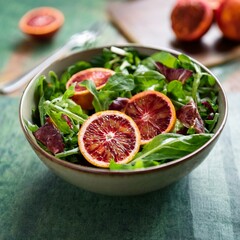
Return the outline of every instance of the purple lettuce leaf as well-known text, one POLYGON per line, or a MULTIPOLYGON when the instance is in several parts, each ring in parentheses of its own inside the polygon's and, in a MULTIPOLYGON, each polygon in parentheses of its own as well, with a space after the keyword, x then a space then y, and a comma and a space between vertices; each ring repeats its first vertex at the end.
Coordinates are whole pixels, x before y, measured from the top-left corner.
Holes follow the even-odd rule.
POLYGON ((186 80, 192 76, 193 72, 190 70, 185 69, 181 68, 178 69, 170 68, 166 66, 159 62, 156 62, 156 67, 159 72, 165 76, 168 81, 177 80, 182 81, 180 82, 185 83, 186 80))
POLYGON ((196 133, 203 133, 205 132, 204 125, 203 121, 199 113, 196 105, 194 101, 190 101, 190 102, 179 109, 177 111, 177 117, 179 121, 183 124, 183 126, 189 129, 189 128, 193 128, 194 129, 196 133))
POLYGON ((33 133, 36 139, 40 142, 47 147, 48 150, 54 154, 59 153, 64 151, 64 145, 62 137, 59 131, 50 120, 47 120, 45 124, 39 128, 36 132, 33 133))

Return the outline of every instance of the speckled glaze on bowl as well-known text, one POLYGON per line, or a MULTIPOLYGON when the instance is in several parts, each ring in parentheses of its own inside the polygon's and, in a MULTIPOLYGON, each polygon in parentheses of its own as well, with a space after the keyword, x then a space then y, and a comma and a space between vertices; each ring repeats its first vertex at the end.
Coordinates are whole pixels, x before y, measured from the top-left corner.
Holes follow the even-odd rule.
MULTIPOLYGON (((38 76, 42 74, 47 75, 50 69, 58 74, 62 73, 68 66, 80 60, 88 61, 94 56, 101 53, 103 47, 83 51, 74 54, 56 62, 44 69, 35 76, 27 86, 21 98, 19 110, 19 116, 22 129, 31 146, 38 156, 46 166, 56 174, 70 183, 75 185, 83 189, 97 193, 109 195, 136 195, 154 191, 162 188, 180 179, 188 174, 200 164, 202 163, 216 143, 226 123, 228 109, 226 96, 218 80, 216 86, 219 90, 219 97, 218 95, 220 117, 214 132, 214 136, 203 146, 196 151, 180 159, 154 167, 143 169, 128 171, 111 171, 107 169, 100 169, 92 167, 81 166, 58 159, 44 151, 37 143, 33 135, 25 128, 24 120, 32 121, 32 109, 35 105, 34 98, 34 92, 38 76)), ((167 51, 175 55, 180 54, 178 52, 164 48, 156 48, 148 46, 144 46, 129 44, 138 50, 141 54, 149 55, 161 50, 167 51)), ((211 74, 216 78, 209 70, 198 62, 194 60, 197 63, 207 72, 211 74)), ((122 45, 117 47, 130 46, 128 45, 122 45)))

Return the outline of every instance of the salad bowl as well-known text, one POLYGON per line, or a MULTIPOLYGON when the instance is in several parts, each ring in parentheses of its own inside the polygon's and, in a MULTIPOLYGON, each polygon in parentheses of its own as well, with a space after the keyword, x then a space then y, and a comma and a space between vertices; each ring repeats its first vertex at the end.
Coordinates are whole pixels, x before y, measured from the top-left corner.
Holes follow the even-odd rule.
MULTIPOLYGON (((52 171, 61 178, 72 184, 85 190, 101 194, 118 196, 143 194, 158 190, 177 181, 187 175, 204 161, 216 143, 226 123, 228 109, 226 96, 220 83, 214 74, 206 67, 194 59, 190 58, 193 63, 197 65, 205 72, 211 76, 215 81, 214 87, 217 91, 218 113, 218 120, 213 130, 212 137, 205 143, 197 149, 190 153, 182 157, 158 165, 145 168, 131 169, 126 170, 118 169, 113 170, 106 168, 99 168, 89 165, 83 165, 61 159, 50 153, 43 148, 39 144, 34 135, 28 128, 27 123, 34 123, 32 112, 37 108, 36 93, 35 93, 39 78, 42 75, 48 76, 49 71, 53 71, 57 74, 61 74, 70 66, 80 60, 88 62, 97 55, 101 54, 104 48, 109 48, 112 46, 106 46, 95 48, 78 52, 57 61, 47 67, 42 69, 29 83, 25 89, 21 98, 19 110, 19 118, 23 132, 30 145, 42 162, 52 171)), ((135 49, 141 54, 145 56, 149 56, 157 52, 162 51, 169 53, 175 56, 182 54, 170 49, 152 47, 133 44, 124 45, 116 46, 119 48, 130 47, 135 49)))

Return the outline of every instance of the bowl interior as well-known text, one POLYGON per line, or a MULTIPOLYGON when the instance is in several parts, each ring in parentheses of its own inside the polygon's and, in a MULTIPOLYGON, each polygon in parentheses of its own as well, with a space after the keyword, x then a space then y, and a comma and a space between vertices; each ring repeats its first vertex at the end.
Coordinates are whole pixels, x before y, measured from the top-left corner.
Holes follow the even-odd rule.
MULTIPOLYGON (((37 144, 35 139, 33 135, 28 131, 24 125, 25 120, 32 122, 32 109, 36 107, 36 103, 34 99, 34 95, 35 89, 37 82, 38 77, 43 74, 47 76, 49 71, 52 70, 58 75, 59 75, 69 66, 80 60, 89 61, 93 57, 100 54, 102 51, 103 47, 99 48, 96 48, 75 53, 63 59, 58 60, 38 73, 31 81, 27 86, 22 96, 20 104, 19 114, 20 118, 20 122, 25 135, 32 147, 52 160, 68 167, 89 171, 105 173, 110 171, 107 169, 97 169, 93 167, 85 167, 62 161, 47 153, 37 144)), ((219 100, 219 119, 214 131, 214 136, 201 148, 190 155, 193 155, 205 147, 205 145, 209 144, 214 141, 218 137, 222 130, 225 124, 227 116, 227 101, 226 96, 222 88, 220 83, 214 75, 204 66, 197 61, 193 60, 203 68, 207 72, 214 76, 217 82, 216 87, 219 91, 218 102, 219 100)), ((167 51, 175 55, 180 53, 176 51, 163 48, 156 48, 131 44, 131 46, 138 50, 142 54, 146 55, 150 55, 158 51, 162 50, 167 51)), ((183 158, 160 165, 154 168, 160 168, 183 161, 191 156, 185 156, 183 158)), ((122 47, 129 46, 129 45, 122 45, 117 47, 122 47)), ((128 172, 131 173, 131 171, 128 172)))

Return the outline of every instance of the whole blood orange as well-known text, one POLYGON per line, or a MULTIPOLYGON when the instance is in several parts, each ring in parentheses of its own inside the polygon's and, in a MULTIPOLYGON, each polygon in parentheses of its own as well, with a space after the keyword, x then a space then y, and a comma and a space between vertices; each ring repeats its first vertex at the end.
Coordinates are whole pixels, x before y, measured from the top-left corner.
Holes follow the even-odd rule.
POLYGON ((108 110, 93 114, 84 122, 79 131, 78 138, 78 143, 80 151, 87 161, 96 166, 104 168, 108 168, 111 160, 113 160, 117 163, 127 163, 131 161, 135 155, 139 151, 140 145, 140 133, 138 128, 134 121, 130 117, 123 113, 118 111, 112 110, 108 110))
POLYGON ((83 70, 73 75, 68 81, 65 88, 69 88, 71 85, 75 85, 75 93, 72 99, 84 109, 88 110, 92 109, 92 105, 93 97, 91 93, 84 87, 79 84, 85 80, 91 80, 95 83, 96 89, 100 89, 105 85, 108 80, 108 78, 114 74, 115 73, 113 70, 102 68, 88 68, 90 69, 83 70))
POLYGON ((195 41, 200 39, 209 29, 212 24, 214 17, 213 9, 206 1, 202 0, 178 0, 172 10, 171 15, 171 21, 172 29, 175 34, 177 39, 184 41, 195 41))
POLYGON ((41 39, 48 39, 54 36, 55 33, 60 29, 64 22, 64 16, 62 12, 57 9, 50 7, 39 7, 41 8, 36 8, 29 11, 20 19, 19 24, 19 28, 20 28, 22 32, 33 37, 41 39))
POLYGON ((216 12, 216 21, 224 37, 225 37, 232 40, 239 41, 240 41, 240 0, 225 0, 227 1, 222 1, 222 2, 216 12))
POLYGON ((129 101, 125 109, 125 113, 133 119, 137 125, 140 131, 141 135, 141 144, 148 143, 151 139, 159 134, 169 132, 173 129, 176 119, 176 113, 175 108, 170 99, 165 95, 159 92, 148 90, 150 91, 145 91, 137 94, 132 97, 129 101))

